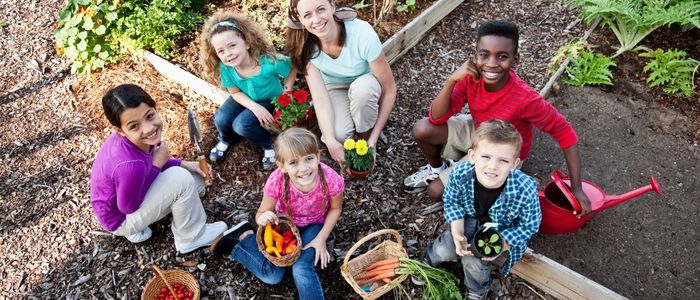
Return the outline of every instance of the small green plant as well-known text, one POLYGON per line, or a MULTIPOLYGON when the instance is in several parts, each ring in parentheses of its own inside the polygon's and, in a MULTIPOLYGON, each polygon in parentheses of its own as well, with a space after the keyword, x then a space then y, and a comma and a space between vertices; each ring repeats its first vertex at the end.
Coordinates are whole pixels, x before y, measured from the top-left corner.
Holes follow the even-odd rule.
POLYGON ((295 91, 288 91, 281 94, 275 99, 272 102, 275 107, 274 118, 282 130, 295 126, 296 126, 306 118, 310 118, 309 114, 313 111, 310 108, 310 104, 309 93, 304 89, 299 89, 295 91))
POLYGON ((693 0, 568 0, 562 0, 566 3, 581 6, 581 16, 589 24, 600 17, 603 24, 611 29, 621 44, 613 58, 626 51, 635 49, 638 43, 649 34, 660 27, 675 24, 686 27, 690 25, 700 28, 700 1, 693 0))
POLYGON ((69 0, 66 5, 59 13, 59 20, 55 27, 56 51, 58 55, 64 55, 72 61, 71 71, 78 74, 93 71, 104 67, 106 63, 113 62, 119 59, 120 55, 115 49, 114 45, 107 32, 114 27, 114 21, 118 18, 117 6, 102 0, 69 0))
POLYGON ((360 10, 364 8, 369 7, 370 5, 365 3, 365 0, 363 0, 359 2, 353 5, 352 4, 352 8, 356 10, 360 10))
POLYGON ((549 66, 549 73, 552 74, 556 72, 559 67, 566 59, 569 55, 576 57, 580 51, 583 51, 587 45, 587 41, 579 39, 575 39, 570 41, 558 49, 550 61, 549 66))
POLYGON ((583 50, 578 52, 578 56, 569 55, 570 63, 565 70, 567 77, 563 78, 564 83, 575 86, 594 85, 599 85, 603 84, 608 85, 613 85, 612 80, 613 75, 609 68, 616 66, 616 65, 611 58, 601 54, 595 54, 591 52, 583 50))
POLYGON ((414 11, 416 8, 416 0, 406 0, 402 3, 398 1, 396 3, 396 8, 397 12, 404 13, 402 12, 414 11))
POLYGON ((365 140, 361 139, 356 141, 352 139, 346 139, 343 144, 344 148, 345 164, 346 168, 361 172, 367 171, 372 168, 375 150, 374 148, 370 148, 365 140))
POLYGON ((486 255, 490 255, 492 250, 492 248, 495 255, 499 254, 502 250, 500 245, 501 243, 500 241, 499 243, 500 237, 497 233, 493 233, 489 238, 488 240, 482 239, 477 240, 477 246, 481 248, 483 248, 483 254, 486 255))
POLYGON ((658 49, 654 51, 650 51, 639 54, 640 57, 652 58, 642 70, 649 74, 646 81, 649 87, 662 86, 664 92, 686 98, 692 97, 695 88, 694 81, 695 75, 700 67, 700 61, 691 58, 687 58, 687 53, 680 50, 671 50, 665 51, 658 49))

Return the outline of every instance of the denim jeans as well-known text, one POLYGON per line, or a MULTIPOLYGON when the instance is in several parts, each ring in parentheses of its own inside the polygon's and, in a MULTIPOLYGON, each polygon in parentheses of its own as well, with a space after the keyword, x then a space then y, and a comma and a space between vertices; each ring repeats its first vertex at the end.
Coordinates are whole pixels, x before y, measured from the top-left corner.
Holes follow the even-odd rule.
MULTIPOLYGON (((255 233, 246 237, 235 246, 230 255, 233 260, 241 264, 248 270, 265 283, 273 285, 281 282, 288 267, 277 267, 267 260, 259 250, 257 246, 255 233)), ((314 265, 315 253, 315 248, 310 248, 302 251, 300 256, 296 262, 291 266, 293 278, 298 291, 299 299, 303 300, 312 299, 324 299, 324 295, 320 280, 314 265)), ((312 224, 299 228, 303 245, 305 245, 314 239, 321 229, 323 224, 312 224)))
POLYGON ((457 255, 451 233, 448 229, 436 239, 428 244, 426 252, 429 265, 438 266, 444 263, 451 262, 461 262, 464 274, 464 283, 468 290, 475 293, 484 294, 490 290, 491 282, 490 271, 491 267, 491 263, 472 256, 465 256, 461 257, 457 255))
MULTIPOLYGON (((272 138, 270 133, 261 126, 257 118, 253 112, 237 102, 232 97, 228 97, 226 101, 216 110, 214 117, 215 124, 219 133, 218 139, 223 142, 230 143, 235 142, 238 138, 242 137, 254 144, 259 146, 266 150, 272 148, 272 138)), ((257 103, 266 108, 272 114, 274 110, 274 106, 270 100, 265 100, 257 103)))

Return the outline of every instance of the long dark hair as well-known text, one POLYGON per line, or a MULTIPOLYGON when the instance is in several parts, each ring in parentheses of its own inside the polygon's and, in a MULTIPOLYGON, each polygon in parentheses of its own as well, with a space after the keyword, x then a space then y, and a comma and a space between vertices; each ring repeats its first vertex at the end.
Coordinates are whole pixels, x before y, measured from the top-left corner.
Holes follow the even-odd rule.
POLYGON ((156 104, 150 95, 139 86, 132 84, 122 84, 109 90, 102 98, 102 104, 105 116, 112 125, 117 127, 121 127, 120 115, 128 108, 136 108, 142 103, 144 103, 151 107, 155 108, 156 104))
MULTIPOLYGON (((290 57, 292 63, 302 74, 306 75, 305 67, 313 57, 314 54, 318 55, 317 51, 321 50, 319 39, 315 35, 311 34, 303 27, 300 29, 287 28, 285 44, 284 50, 290 57)), ((300 23, 299 13, 297 7, 299 0, 289 0, 288 16, 291 21, 300 23)), ((333 19, 336 21, 341 28, 339 37, 338 46, 342 47, 344 44, 346 36, 346 31, 344 22, 333 19)), ((334 8, 335 6, 332 0, 327 0, 334 8)))

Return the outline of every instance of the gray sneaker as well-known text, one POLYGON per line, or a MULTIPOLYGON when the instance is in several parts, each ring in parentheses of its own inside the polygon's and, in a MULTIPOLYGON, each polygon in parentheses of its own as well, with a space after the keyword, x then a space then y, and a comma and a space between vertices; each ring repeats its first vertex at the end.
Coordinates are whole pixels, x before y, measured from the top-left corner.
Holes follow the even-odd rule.
MULTIPOLYGON (((430 183, 437 178, 439 178, 439 172, 433 172, 432 168, 430 164, 426 164, 413 174, 405 178, 402 187, 405 192, 412 194, 419 193, 425 191, 430 183)), ((443 162, 442 170, 446 169, 447 165, 443 162)))

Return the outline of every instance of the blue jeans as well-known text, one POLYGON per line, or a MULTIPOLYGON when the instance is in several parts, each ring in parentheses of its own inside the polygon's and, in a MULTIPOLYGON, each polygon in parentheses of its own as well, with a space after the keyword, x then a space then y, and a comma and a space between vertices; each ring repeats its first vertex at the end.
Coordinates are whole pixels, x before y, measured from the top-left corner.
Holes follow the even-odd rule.
MULTIPOLYGON (((224 142, 231 143, 242 137, 254 144, 259 146, 266 150, 272 148, 272 138, 270 133, 261 126, 257 118, 253 112, 237 102, 233 98, 229 96, 225 102, 216 111, 214 117, 215 124, 219 133, 218 140, 224 142)), ((266 108, 271 114, 275 110, 271 100, 265 100, 257 103, 266 108)))
MULTIPOLYGON (((274 285, 281 282, 288 267, 277 267, 267 260, 259 250, 257 246, 255 234, 251 234, 238 243, 231 252, 231 258, 242 265, 262 281, 268 284, 274 285)), ((293 278, 298 291, 299 299, 303 300, 312 299, 324 299, 324 295, 322 286, 314 264, 315 254, 315 248, 310 248, 302 251, 300 256, 296 262, 291 266, 293 278)), ((314 239, 322 228, 322 224, 312 224, 299 228, 303 245, 305 245, 314 239)))
POLYGON ((472 256, 465 256, 461 257, 457 255, 451 233, 448 229, 436 239, 428 244, 426 251, 428 263, 433 266, 438 266, 444 263, 451 262, 461 262, 464 275, 464 283, 468 290, 475 293, 484 294, 490 290, 491 286, 491 279, 490 275, 491 263, 472 256))

